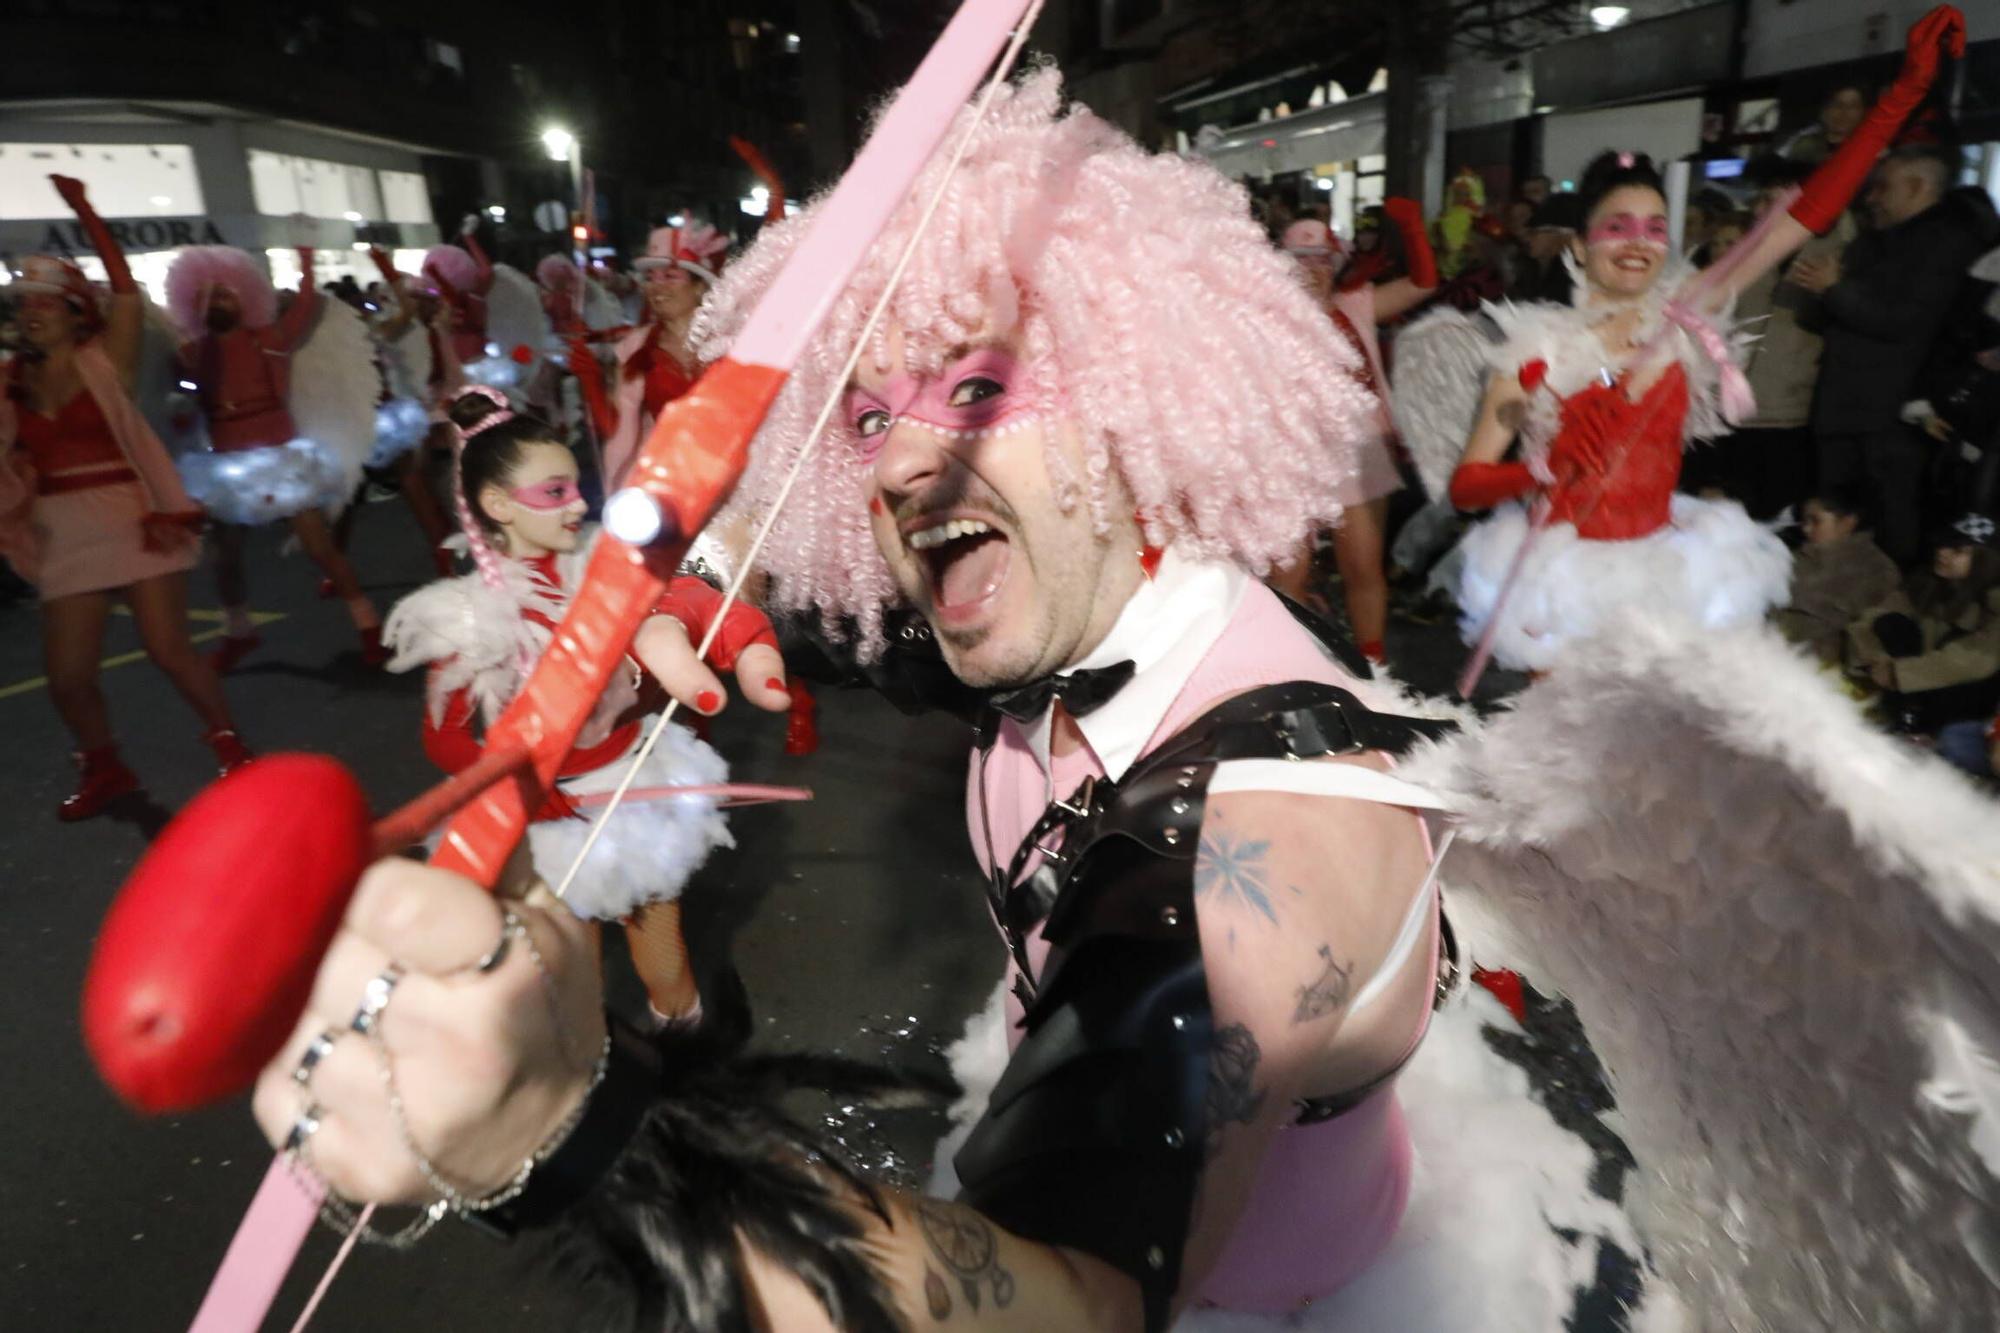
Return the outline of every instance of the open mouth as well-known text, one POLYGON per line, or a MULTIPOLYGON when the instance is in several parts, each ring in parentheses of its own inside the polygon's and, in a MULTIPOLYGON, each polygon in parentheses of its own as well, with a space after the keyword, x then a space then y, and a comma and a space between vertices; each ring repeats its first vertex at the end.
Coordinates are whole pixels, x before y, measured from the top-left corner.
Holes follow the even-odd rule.
POLYGON ((1629 254, 1618 257, 1614 262, 1614 266, 1621 271, 1640 273, 1649 271, 1654 265, 1651 256, 1640 254, 1629 254))
POLYGON ((944 620, 962 622, 972 618, 997 594, 1005 582, 1011 562, 1011 544, 1006 536, 985 520, 961 517, 929 522, 905 533, 906 545, 922 564, 935 610, 944 620))

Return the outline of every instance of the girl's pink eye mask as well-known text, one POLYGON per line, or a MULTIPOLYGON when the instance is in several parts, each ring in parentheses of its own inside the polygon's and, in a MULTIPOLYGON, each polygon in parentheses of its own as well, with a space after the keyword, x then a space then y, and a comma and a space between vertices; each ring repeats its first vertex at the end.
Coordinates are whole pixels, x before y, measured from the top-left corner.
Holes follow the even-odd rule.
POLYGON ((538 511, 552 511, 559 510, 583 499, 578 483, 575 479, 559 479, 511 490, 509 495, 525 508, 538 511))
POLYGON ((1667 219, 1658 215, 1645 217, 1627 213, 1618 213, 1602 219, 1591 227, 1586 238, 1589 245, 1604 245, 1628 243, 1642 243, 1665 248, 1671 243, 1667 219))

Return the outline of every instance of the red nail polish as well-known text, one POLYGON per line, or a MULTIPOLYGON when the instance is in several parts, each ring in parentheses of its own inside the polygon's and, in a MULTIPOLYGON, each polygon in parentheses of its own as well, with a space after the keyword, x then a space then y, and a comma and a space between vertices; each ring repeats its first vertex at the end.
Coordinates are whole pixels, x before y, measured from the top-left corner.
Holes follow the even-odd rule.
POLYGON ((767 688, 776 691, 789 693, 788 687, 783 679, 775 677, 768 678, 765 683, 767 688))
POLYGON ((869 509, 872 514, 879 515, 883 513, 883 506, 879 497, 871 497, 869 504, 869 509))
POLYGON ((697 710, 705 714, 713 714, 718 710, 722 702, 721 696, 716 691, 703 691, 697 695, 695 702, 697 710))

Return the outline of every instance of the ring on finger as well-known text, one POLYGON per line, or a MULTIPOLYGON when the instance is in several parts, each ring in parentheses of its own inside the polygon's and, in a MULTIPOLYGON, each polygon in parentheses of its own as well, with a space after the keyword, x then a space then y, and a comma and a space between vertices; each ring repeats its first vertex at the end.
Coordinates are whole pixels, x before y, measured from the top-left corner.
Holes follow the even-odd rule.
POLYGON ((289 1154, 298 1152, 321 1126, 320 1110, 317 1104, 308 1104, 294 1121, 284 1141, 283 1152, 289 1154))
POLYGON ((403 975, 403 970, 396 963, 392 963, 366 984, 360 1004, 349 1024, 351 1031, 366 1035, 374 1030, 396 987, 403 975))
POLYGON ((501 933, 493 947, 475 963, 474 970, 481 975, 493 972, 503 964, 511 949, 512 941, 526 929, 512 909, 503 909, 501 933))
POLYGON ((315 1036, 302 1055, 291 1076, 294 1083, 302 1087, 308 1084, 316 1067, 331 1051, 334 1043, 341 1034, 339 1030, 330 1028, 315 1036))

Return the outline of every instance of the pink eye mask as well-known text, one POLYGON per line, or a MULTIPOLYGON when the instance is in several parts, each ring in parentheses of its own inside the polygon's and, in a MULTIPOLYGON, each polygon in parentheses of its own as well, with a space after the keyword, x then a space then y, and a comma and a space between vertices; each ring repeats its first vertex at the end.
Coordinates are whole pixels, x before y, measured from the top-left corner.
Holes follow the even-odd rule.
POLYGON ((949 365, 937 376, 925 377, 904 373, 892 377, 877 390, 851 389, 847 399, 847 419, 867 455, 873 455, 889 428, 902 423, 914 423, 939 433, 965 438, 993 431, 1033 414, 1026 395, 1021 392, 1027 377, 1017 357, 999 348, 986 348, 972 352, 949 365), (972 403, 954 405, 951 400, 963 385, 977 378, 997 383, 1000 390, 972 403))
POLYGON ((1628 213, 1618 213, 1602 219, 1591 227, 1586 236, 1587 244, 1593 246, 1638 243, 1665 249, 1671 243, 1667 219, 1659 216, 1642 217, 1628 213))
POLYGON ((524 508, 539 512, 551 512, 563 509, 584 499, 575 479, 558 479, 534 485, 510 490, 508 495, 524 508))

